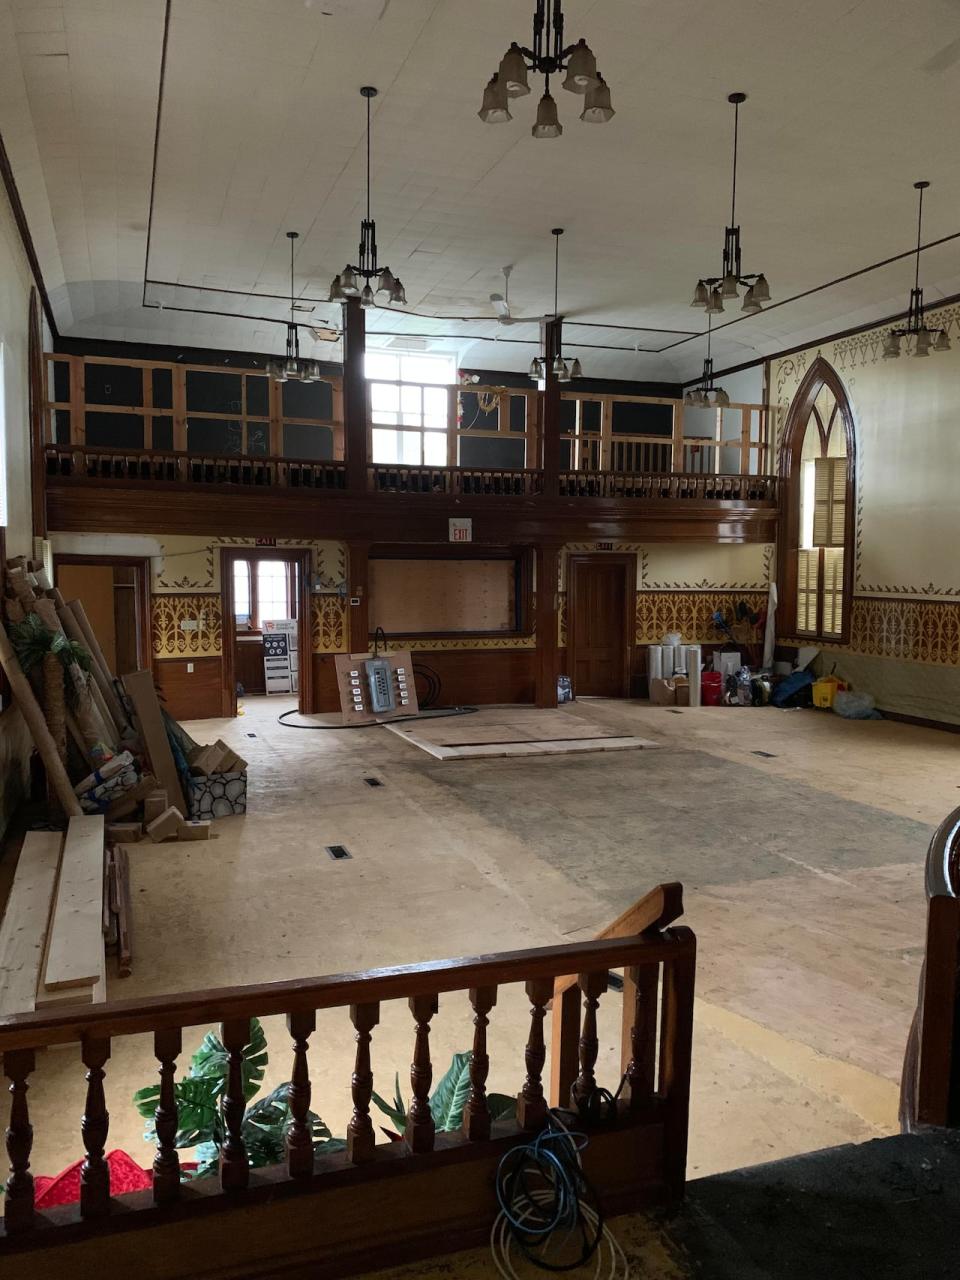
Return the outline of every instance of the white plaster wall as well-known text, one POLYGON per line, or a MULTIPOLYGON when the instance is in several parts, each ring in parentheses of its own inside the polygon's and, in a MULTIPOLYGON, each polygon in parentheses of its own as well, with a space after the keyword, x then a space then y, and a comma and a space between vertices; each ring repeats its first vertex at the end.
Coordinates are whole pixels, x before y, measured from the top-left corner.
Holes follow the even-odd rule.
POLYGON ((6 442, 6 465, 7 515, 6 534, 8 555, 32 554, 32 518, 30 501, 29 396, 28 367, 28 322, 29 300, 32 277, 8 200, 0 187, 0 341, 3 347, 3 390, 6 442))

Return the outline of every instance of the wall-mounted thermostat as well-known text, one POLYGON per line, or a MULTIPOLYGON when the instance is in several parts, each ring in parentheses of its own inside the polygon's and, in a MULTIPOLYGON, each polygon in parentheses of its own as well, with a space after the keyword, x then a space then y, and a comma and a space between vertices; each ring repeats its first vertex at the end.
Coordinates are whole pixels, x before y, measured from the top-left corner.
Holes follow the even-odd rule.
POLYGON ((419 711, 410 651, 399 651, 375 656, 369 653, 364 654, 336 655, 335 663, 342 715, 345 724, 371 723, 418 715, 419 711))

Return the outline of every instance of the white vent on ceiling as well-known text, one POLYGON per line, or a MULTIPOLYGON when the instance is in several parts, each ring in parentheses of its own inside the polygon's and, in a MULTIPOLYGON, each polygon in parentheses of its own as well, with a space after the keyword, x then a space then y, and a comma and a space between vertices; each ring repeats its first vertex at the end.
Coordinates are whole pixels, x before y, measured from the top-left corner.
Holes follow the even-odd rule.
POLYGON ((390 348, 397 349, 409 352, 423 352, 430 350, 430 344, 429 340, 423 337, 411 336, 399 336, 393 338, 385 345, 390 348))

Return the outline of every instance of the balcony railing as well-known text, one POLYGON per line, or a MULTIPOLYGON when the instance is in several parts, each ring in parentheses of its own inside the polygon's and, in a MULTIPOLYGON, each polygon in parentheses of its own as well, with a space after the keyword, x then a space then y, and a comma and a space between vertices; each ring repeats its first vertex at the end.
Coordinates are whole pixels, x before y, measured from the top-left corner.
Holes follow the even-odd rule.
MULTIPOLYGON (((268 456, 190 454, 173 451, 135 451, 67 445, 48 445, 45 449, 47 483, 92 481, 131 484, 175 484, 194 487, 224 487, 347 491, 347 468, 345 462, 301 460, 268 456)), ((692 474, 661 472, 567 471, 559 473, 560 498, 657 501, 674 500, 759 503, 775 508, 778 496, 778 478, 770 475, 692 474)), ((374 463, 367 470, 368 493, 527 498, 544 495, 543 471, 535 469, 424 467, 374 463)))

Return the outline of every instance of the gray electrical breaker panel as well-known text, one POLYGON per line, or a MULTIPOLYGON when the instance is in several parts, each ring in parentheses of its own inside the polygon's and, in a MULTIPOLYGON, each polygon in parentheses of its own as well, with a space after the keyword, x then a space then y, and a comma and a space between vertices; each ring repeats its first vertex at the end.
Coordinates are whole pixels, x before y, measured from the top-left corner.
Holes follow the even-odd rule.
POLYGON ((369 654, 339 654, 334 658, 341 709, 345 723, 368 723, 410 716, 419 714, 412 660, 410 651, 398 651, 376 656, 369 654))

